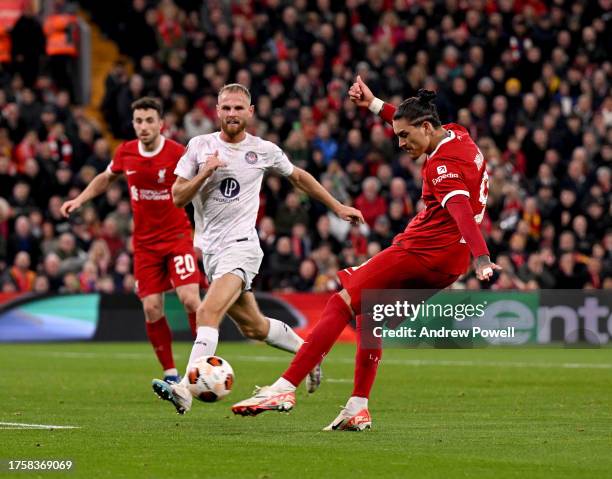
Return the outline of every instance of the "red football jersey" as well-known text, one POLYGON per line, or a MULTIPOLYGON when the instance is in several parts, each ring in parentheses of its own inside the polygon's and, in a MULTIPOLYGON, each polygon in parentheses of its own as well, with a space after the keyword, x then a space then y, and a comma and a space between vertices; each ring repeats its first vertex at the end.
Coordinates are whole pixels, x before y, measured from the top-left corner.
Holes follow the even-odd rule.
POLYGON ((468 197, 476 222, 480 224, 484 216, 488 194, 488 177, 484 156, 469 135, 466 129, 457 124, 451 123, 442 126, 449 131, 449 136, 441 141, 437 147, 426 159, 422 167, 422 176, 423 180, 422 197, 426 207, 409 223, 404 232, 396 236, 394 242, 422 256, 428 264, 435 264, 436 268, 452 274, 463 274, 469 265, 469 249, 463 240, 456 222, 445 208, 446 202, 455 195, 464 195, 468 197), (452 260, 448 261, 448 251, 456 251, 457 255, 452 255, 452 260), (435 260, 442 256, 446 256, 443 265, 435 260))
POLYGON ((112 173, 125 175, 128 183, 134 220, 134 247, 145 246, 149 248, 161 249, 179 239, 191 237, 191 225, 184 209, 176 207, 172 200, 171 188, 176 178, 174 170, 185 149, 181 144, 162 137, 162 142, 157 151, 149 152, 142 150, 138 140, 127 141, 119 146, 108 168, 112 173))

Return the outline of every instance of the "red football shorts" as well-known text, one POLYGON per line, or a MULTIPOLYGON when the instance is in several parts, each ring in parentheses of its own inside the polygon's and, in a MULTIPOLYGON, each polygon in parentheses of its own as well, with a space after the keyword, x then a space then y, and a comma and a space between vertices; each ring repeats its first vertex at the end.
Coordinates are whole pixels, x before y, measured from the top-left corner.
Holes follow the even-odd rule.
POLYGON ((352 309, 357 314, 361 314, 361 294, 363 290, 374 289, 443 289, 456 281, 460 275, 434 271, 424 266, 418 255, 396 245, 392 245, 374 256, 360 266, 347 268, 338 273, 341 283, 350 295, 352 309))
POLYGON ((134 272, 136 283, 136 293, 141 299, 149 295, 161 293, 188 284, 199 284, 200 278, 196 255, 192 245, 191 239, 184 241, 180 241, 155 250, 142 248, 134 251, 134 272))

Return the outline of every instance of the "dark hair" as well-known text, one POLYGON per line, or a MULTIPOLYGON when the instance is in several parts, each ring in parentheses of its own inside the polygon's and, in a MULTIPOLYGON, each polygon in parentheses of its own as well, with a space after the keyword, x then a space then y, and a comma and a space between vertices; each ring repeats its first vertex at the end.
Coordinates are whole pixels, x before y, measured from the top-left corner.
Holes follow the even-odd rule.
POLYGON ((430 90, 420 89, 415 97, 411 97, 403 101, 399 106, 393 117, 394 120, 405 119, 412 125, 417 126, 426 121, 430 122, 436 128, 441 126, 441 122, 439 118, 438 112, 434 102, 436 97, 436 93, 430 90))
POLYGON ((141 109, 151 109, 156 110, 158 114, 161 119, 163 110, 160 102, 156 99, 152 97, 143 97, 131 103, 131 108, 132 112, 141 109))

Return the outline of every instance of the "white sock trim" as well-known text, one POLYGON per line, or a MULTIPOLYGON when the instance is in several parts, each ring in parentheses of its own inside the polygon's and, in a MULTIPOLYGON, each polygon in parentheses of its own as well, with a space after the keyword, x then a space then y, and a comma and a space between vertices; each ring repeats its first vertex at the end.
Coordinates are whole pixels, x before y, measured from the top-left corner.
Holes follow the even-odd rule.
POLYGON ((368 409, 368 398, 353 396, 351 396, 346 404, 346 408, 350 413, 355 414, 364 409, 368 409))
POLYGON ((294 391, 296 390, 296 386, 284 378, 282 377, 272 384, 272 389, 282 392, 289 392, 294 391))

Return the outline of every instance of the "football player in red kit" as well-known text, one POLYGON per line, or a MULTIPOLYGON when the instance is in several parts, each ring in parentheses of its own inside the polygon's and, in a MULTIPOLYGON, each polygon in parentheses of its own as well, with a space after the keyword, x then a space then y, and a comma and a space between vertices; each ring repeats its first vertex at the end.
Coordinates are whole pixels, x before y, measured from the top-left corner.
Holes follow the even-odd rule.
POLYGON ((137 139, 123 143, 117 149, 113 159, 106 170, 98 175, 76 198, 62 204, 61 211, 66 217, 90 200, 107 190, 108 186, 122 174, 126 176, 129 189, 134 220, 133 246, 134 250, 134 270, 137 293, 142 302, 145 316, 147 334, 164 371, 165 380, 176 382, 180 379, 173 358, 171 332, 164 313, 163 293, 174 288, 187 313, 192 333, 195 331, 195 313, 200 303, 199 285, 200 277, 192 242, 191 225, 184 209, 175 207, 172 199, 171 188, 176 178, 174 170, 185 149, 182 145, 161 136, 162 123, 160 102, 152 98, 144 97, 132 103, 133 123, 137 139))
MULTIPOLYGON (((426 206, 409 224, 404 232, 395 237, 392 245, 361 265, 341 271, 339 275, 344 289, 329 300, 319 321, 285 373, 274 384, 259 389, 254 396, 234 405, 232 409, 235 414, 256 415, 267 410, 290 411, 295 404, 295 389, 314 366, 324 358, 346 325, 356 316, 358 332, 361 328, 361 292, 370 289, 442 289, 450 285, 467 271, 472 254, 477 277, 487 281, 499 267, 490 261, 488 249, 478 226, 484 215, 488 192, 488 178, 483 155, 463 127, 453 123, 442 125, 434 103, 435 93, 425 90, 402 102, 397 109, 375 97, 358 76, 348 94, 358 106, 366 107, 392 125, 401 149, 405 151, 415 160, 424 155, 422 199, 426 206)), ((368 399, 382 353, 380 343, 373 348, 361 344, 361 333, 358 339, 353 393, 341 412, 325 430, 363 430, 371 427, 368 399)))

